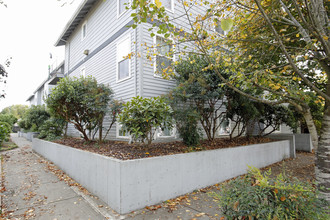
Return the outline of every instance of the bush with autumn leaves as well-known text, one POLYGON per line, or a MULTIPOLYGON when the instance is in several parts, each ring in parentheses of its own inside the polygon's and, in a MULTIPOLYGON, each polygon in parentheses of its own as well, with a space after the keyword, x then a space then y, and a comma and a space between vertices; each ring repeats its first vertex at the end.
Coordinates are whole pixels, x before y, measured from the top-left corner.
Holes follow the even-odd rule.
POLYGON ((281 174, 274 178, 270 178, 271 172, 270 170, 262 174, 259 169, 250 167, 249 173, 246 176, 232 180, 225 184, 219 193, 213 193, 212 196, 219 200, 219 205, 226 218, 231 219, 285 219, 330 219, 327 213, 329 210, 329 205, 325 200, 321 199, 319 193, 312 184, 301 182, 297 180, 290 180, 281 174))

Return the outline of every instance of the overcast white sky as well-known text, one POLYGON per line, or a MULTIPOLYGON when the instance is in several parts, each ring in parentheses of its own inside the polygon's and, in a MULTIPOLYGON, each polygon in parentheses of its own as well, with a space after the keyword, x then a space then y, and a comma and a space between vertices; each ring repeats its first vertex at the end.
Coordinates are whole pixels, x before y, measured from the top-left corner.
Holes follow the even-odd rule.
POLYGON ((5 99, 0 99, 0 110, 8 106, 15 104, 27 104, 26 100, 48 76, 48 66, 57 60, 59 64, 64 58, 64 46, 58 47, 53 47, 60 34, 82 0, 74 0, 72 4, 67 4, 61 8, 64 0, 60 1, 56 0, 4 0, 8 7, 6 8, 0 5, 0 64, 4 65, 4 63, 8 57, 12 57, 12 61, 10 67, 6 69, 9 74, 7 79, 6 92, 7 95, 5 99), (49 53, 53 53, 53 59, 49 59, 49 53))

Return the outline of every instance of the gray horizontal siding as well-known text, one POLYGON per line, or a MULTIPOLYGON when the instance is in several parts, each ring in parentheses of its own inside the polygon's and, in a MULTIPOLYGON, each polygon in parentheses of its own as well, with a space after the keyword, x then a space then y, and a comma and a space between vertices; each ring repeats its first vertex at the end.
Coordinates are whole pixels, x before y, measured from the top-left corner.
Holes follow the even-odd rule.
POLYGON ((67 50, 67 54, 71 54, 70 55, 70 62, 65 70, 69 70, 76 65, 85 58, 83 51, 87 49, 92 53, 96 49, 110 37, 116 32, 126 25, 131 19, 130 13, 125 13, 124 15, 117 19, 117 0, 108 0, 106 1, 100 0, 92 10, 88 14, 86 18, 81 23, 73 33, 69 39, 65 47, 69 47, 70 43, 70 53, 67 50), (81 25, 87 20, 87 34, 85 39, 81 42, 81 25))

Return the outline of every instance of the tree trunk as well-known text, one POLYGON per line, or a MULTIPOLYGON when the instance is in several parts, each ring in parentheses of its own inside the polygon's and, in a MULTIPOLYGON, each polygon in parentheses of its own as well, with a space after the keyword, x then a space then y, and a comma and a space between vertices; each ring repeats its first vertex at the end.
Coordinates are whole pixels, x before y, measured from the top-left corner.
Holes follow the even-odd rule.
POLYGON ((319 146, 316 152, 316 165, 315 169, 316 177, 318 183, 318 187, 321 192, 324 196, 327 201, 330 201, 330 106, 328 106, 325 110, 323 118, 322 126, 321 135, 319 146))
POLYGON ((64 137, 67 138, 68 124, 68 122, 66 122, 65 128, 64 137))
POLYGON ((318 147, 318 136, 316 127, 310 111, 310 109, 308 109, 302 113, 304 118, 310 134, 311 136, 313 147, 315 152, 317 151, 318 147))
POLYGON ((104 117, 103 115, 99 122, 99 138, 98 142, 101 143, 102 141, 103 127, 103 123, 104 117))

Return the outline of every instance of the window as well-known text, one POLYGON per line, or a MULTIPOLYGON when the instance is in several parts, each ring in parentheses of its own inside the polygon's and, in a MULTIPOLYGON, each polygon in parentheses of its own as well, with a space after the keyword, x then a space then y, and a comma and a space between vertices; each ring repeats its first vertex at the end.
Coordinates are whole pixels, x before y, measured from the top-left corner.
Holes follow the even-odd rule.
POLYGON ((122 125, 119 123, 115 124, 117 125, 116 128, 116 137, 119 138, 129 138, 129 134, 122 129, 122 125))
POLYGON ((216 24, 215 29, 216 32, 222 35, 226 34, 225 33, 221 27, 221 23, 219 20, 216 24))
POLYGON ((160 1, 165 8, 166 9, 172 11, 173 11, 174 5, 174 1, 172 0, 160 0, 160 1))
POLYGON ((170 129, 166 127, 163 129, 159 128, 157 136, 160 137, 175 137, 176 132, 176 128, 174 127, 171 129, 170 129))
POLYGON ((127 36, 117 44, 117 81, 120 81, 130 77, 130 59, 127 57, 128 55, 131 51, 131 43, 130 38, 131 37, 127 36))
POLYGON ((168 54, 173 52, 172 50, 173 46, 170 42, 170 40, 164 38, 159 36, 155 36, 155 42, 157 53, 156 58, 155 56, 155 61, 154 68, 156 77, 157 76, 161 76, 164 71, 168 72, 170 70, 166 69, 172 64, 173 60, 173 54, 168 54))
POLYGON ((84 77, 86 77, 86 69, 84 66, 81 70, 80 75, 84 77))
POLYGON ((130 0, 117 0, 117 17, 120 17, 126 10, 126 5, 127 7, 130 2, 130 0))
POLYGON ((219 130, 219 135, 229 135, 231 132, 231 127, 230 123, 231 124, 229 119, 225 118, 224 120, 221 116, 219 119, 220 123, 219 130))
POLYGON ((281 133, 281 123, 280 126, 279 124, 274 132, 277 133, 281 133))
POLYGON ((81 41, 82 40, 84 40, 87 34, 87 21, 85 21, 82 25, 81 41))

